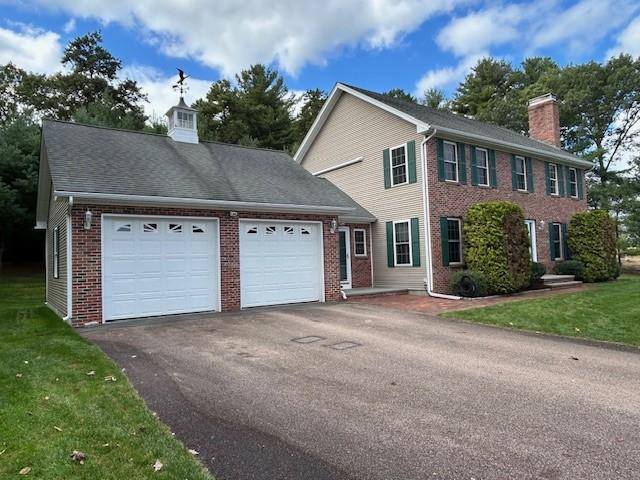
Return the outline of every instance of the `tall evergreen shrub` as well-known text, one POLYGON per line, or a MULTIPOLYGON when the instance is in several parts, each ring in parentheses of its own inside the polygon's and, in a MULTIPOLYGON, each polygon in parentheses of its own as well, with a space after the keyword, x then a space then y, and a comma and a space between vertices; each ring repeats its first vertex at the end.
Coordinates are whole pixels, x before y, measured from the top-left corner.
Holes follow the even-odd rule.
POLYGON ((617 260, 615 224, 606 211, 600 210, 591 210, 578 213, 573 216, 568 227, 568 241, 573 260, 578 260, 584 265, 583 280, 587 282, 594 282, 610 280, 617 277, 619 270, 617 260))

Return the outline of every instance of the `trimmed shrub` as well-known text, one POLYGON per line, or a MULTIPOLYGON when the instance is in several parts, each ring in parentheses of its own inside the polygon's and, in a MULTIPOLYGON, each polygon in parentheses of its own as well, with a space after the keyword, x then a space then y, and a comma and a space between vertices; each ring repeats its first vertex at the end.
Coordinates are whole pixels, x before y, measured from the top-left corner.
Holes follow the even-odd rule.
POLYGON ((545 264, 537 262, 530 262, 530 283, 533 284, 539 281, 546 273, 546 268, 545 264))
POLYGON ((465 270, 466 271, 457 272, 452 276, 450 284, 450 289, 453 294, 465 297, 477 297, 486 296, 488 291, 488 285, 484 273, 465 270))
POLYGON ((574 275, 576 280, 582 280, 584 273, 584 265, 581 261, 577 260, 568 260, 561 262, 557 263, 555 267, 554 272, 559 275, 574 275))
POLYGON ((489 201, 478 203, 469 208, 464 218, 464 257, 469 270, 484 273, 488 283, 488 294, 503 294, 518 291, 528 286, 530 278, 530 261, 528 233, 524 221, 524 213, 521 207, 513 202, 503 201, 489 201))
POLYGON ((615 223, 609 216, 607 212, 602 210, 592 210, 575 214, 572 218, 568 228, 568 241, 570 250, 572 254, 572 259, 580 261, 584 265, 583 280, 587 282, 595 282, 615 279, 619 273, 617 257, 615 223))

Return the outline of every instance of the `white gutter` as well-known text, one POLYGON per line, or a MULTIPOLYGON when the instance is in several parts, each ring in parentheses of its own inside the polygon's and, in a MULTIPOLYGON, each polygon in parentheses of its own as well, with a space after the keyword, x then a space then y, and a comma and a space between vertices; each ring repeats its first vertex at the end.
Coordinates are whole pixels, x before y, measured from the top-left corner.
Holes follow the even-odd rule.
POLYGON ((149 204, 161 206, 183 206, 195 208, 217 208, 227 210, 248 210, 262 212, 309 213, 325 213, 336 214, 353 212, 355 209, 351 207, 345 207, 314 205, 280 204, 270 203, 214 200, 172 197, 150 196, 138 195, 79 192, 55 191, 54 195, 61 197, 73 197, 77 200, 88 202, 92 201, 105 204, 149 204))
POLYGON ((425 280, 425 289, 430 297, 457 300, 461 300, 462 297, 458 296, 437 293, 433 291, 433 260, 432 249, 431 226, 430 204, 429 195, 429 179, 427 165, 427 142, 436 135, 437 129, 434 128, 431 134, 425 136, 421 144, 421 159, 423 174, 423 184, 422 188, 423 198, 423 209, 425 221, 428 259, 427 266, 427 277, 425 280))

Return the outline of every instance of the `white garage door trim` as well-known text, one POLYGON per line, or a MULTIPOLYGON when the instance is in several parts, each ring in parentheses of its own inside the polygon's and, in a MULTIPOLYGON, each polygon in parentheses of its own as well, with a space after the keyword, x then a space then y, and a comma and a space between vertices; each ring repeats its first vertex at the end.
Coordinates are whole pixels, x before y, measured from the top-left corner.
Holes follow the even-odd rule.
POLYGON ((198 216, 151 215, 131 214, 118 214, 106 213, 101 215, 101 248, 100 252, 101 276, 101 298, 102 324, 108 321, 115 320, 115 318, 111 319, 106 318, 105 311, 105 254, 105 222, 109 219, 118 219, 131 218, 136 220, 145 219, 150 219, 165 220, 172 219, 186 221, 204 221, 211 222, 215 227, 214 241, 215 241, 216 254, 214 258, 216 263, 215 272, 217 278, 216 283, 213 287, 216 291, 217 305, 216 309, 219 313, 222 309, 221 284, 220 237, 220 222, 218 217, 198 216))
MULTIPOLYGON (((274 302, 245 305, 243 301, 243 281, 242 252, 242 238, 244 230, 243 225, 254 223, 263 225, 270 224, 280 224, 313 225, 317 226, 318 232, 318 241, 319 269, 318 300, 309 300, 316 301, 325 302, 325 290, 324 240, 323 221, 290 220, 270 219, 258 218, 260 219, 246 218, 242 218, 239 222, 239 246, 240 280, 240 288, 241 308, 248 308, 258 306, 264 306, 284 304, 283 302, 274 302)), ((303 303, 305 300, 298 302, 288 302, 291 303, 303 303)))

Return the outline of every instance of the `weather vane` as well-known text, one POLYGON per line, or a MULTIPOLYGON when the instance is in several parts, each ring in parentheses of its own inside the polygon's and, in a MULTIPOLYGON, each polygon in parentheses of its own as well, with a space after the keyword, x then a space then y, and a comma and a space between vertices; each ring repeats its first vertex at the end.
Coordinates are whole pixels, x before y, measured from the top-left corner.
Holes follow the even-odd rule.
POLYGON ((184 91, 185 93, 188 89, 188 88, 185 84, 185 80, 190 77, 187 75, 185 75, 185 73, 182 69, 178 68, 177 69, 179 76, 179 80, 171 87, 175 90, 180 92, 180 96, 183 97, 184 91))

